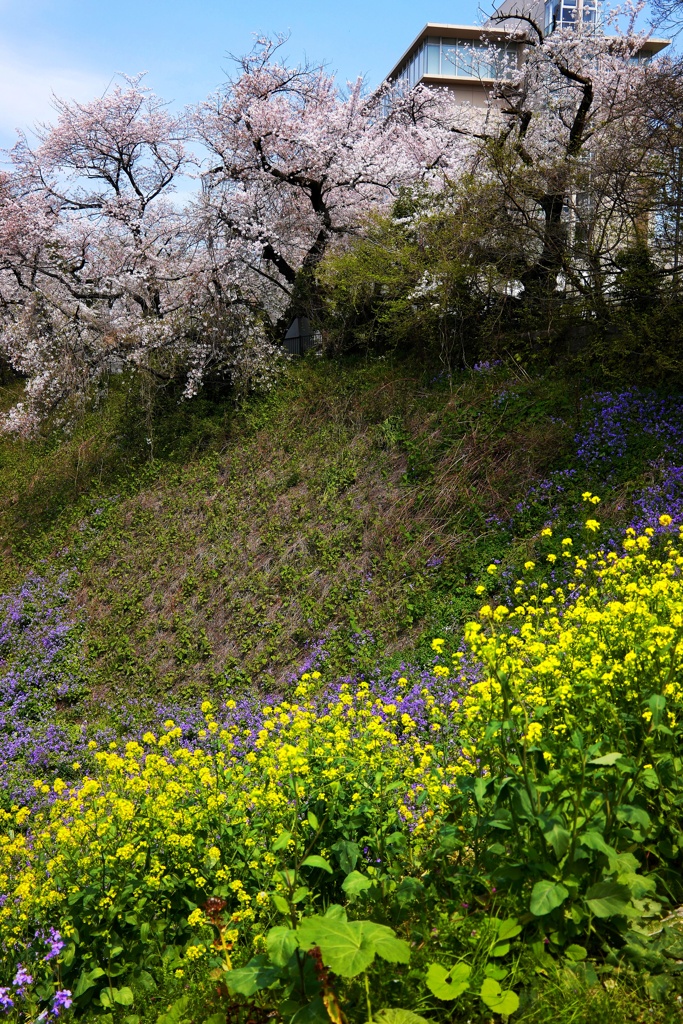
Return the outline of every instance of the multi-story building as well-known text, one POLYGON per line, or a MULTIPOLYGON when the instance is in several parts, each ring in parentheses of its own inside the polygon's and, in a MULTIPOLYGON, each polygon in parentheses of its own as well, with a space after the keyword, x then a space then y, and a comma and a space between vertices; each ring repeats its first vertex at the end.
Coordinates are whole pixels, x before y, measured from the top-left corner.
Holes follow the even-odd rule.
MULTIPOLYGON (((480 26, 427 23, 386 77, 390 83, 404 83, 409 89, 421 82, 426 85, 448 87, 463 102, 482 107, 486 105, 489 92, 497 78, 520 60, 525 40, 534 31, 528 23, 519 19, 519 12, 524 10, 543 34, 548 35, 558 28, 572 28, 579 24, 600 30, 599 0, 535 0, 522 7, 519 0, 505 0, 494 15, 480 26)), ((650 37, 643 45, 637 59, 648 60, 669 45, 669 40, 650 37)))

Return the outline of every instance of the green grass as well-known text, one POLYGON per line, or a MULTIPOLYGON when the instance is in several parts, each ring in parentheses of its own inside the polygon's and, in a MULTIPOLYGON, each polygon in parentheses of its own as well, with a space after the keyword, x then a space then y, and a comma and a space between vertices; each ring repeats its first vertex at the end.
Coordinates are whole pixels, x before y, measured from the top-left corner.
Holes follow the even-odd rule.
MULTIPOLYGON (((489 562, 503 551, 517 559, 533 549, 535 527, 512 539, 491 519, 502 515, 553 468, 569 464, 578 404, 577 384, 556 373, 534 378, 513 367, 486 374, 467 372, 450 381, 414 363, 383 360, 336 363, 311 358, 291 365, 277 389, 236 408, 227 395, 184 404, 165 392, 142 396, 126 378, 113 378, 107 399, 80 421, 71 434, 0 442, 0 532, 5 550, 0 581, 4 588, 44 564, 78 568, 74 613, 83 623, 90 712, 117 704, 121 690, 138 705, 167 695, 193 702, 201 694, 285 685, 314 642, 323 640, 332 670, 370 671, 377 665, 431 657, 428 641, 436 634, 458 630, 479 603, 474 589, 489 562)), ((5 391, 5 404, 16 398, 17 387, 5 391)))
POLYGON ((293 366, 278 391, 239 410, 215 403, 193 413, 182 408, 192 447, 174 408, 157 412, 154 460, 146 457, 146 441, 121 391, 62 442, 32 442, 18 448, 4 441, 3 490, 21 498, 5 504, 1 526, 12 550, 7 579, 41 556, 68 548, 59 561, 79 565, 78 615, 84 616, 91 685, 99 703, 125 681, 127 693, 195 695, 211 686, 280 685, 304 658, 310 643, 322 637, 336 667, 371 667, 378 659, 419 646, 439 623, 455 627, 475 606, 471 583, 499 546, 499 531, 486 524, 547 470, 565 443, 567 431, 554 426, 550 445, 546 412, 563 404, 566 388, 520 379, 524 397, 510 411, 496 406, 501 380, 470 373, 453 384, 430 380, 418 367, 380 362, 342 366, 313 360, 293 366))

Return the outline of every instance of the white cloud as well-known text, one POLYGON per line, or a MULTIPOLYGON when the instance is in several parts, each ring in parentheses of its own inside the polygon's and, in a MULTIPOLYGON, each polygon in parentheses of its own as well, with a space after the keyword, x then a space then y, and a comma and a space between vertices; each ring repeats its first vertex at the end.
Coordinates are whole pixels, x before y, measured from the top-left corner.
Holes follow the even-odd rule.
POLYGON ((54 115, 51 105, 52 94, 69 99, 86 100, 103 93, 109 83, 109 77, 73 68, 50 67, 32 57, 27 59, 0 46, 0 145, 7 146, 13 144, 16 128, 30 130, 37 122, 51 120, 54 115))

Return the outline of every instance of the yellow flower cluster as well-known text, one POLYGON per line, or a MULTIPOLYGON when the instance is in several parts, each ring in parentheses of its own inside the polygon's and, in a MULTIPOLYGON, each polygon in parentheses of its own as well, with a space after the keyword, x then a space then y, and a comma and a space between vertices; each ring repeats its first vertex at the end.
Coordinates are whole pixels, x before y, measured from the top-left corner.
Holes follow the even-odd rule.
MULTIPOLYGON (((668 728, 677 726, 683 697, 683 557, 670 538, 664 555, 656 557, 651 547, 651 530, 639 537, 630 529, 624 542, 625 555, 600 550, 583 558, 573 555, 573 571, 566 586, 549 593, 544 586, 526 588, 520 579, 515 594, 528 596, 509 614, 485 605, 480 611, 480 621, 468 624, 465 635, 472 652, 485 668, 481 680, 471 686, 461 706, 465 719, 459 733, 469 755, 482 755, 485 739, 496 733, 495 722, 515 722, 517 735, 528 744, 537 743, 543 733, 559 739, 589 720, 594 731, 591 742, 618 737, 626 722, 639 717, 649 721, 651 714, 644 703, 653 694, 665 697, 668 728)), ((669 527, 672 518, 664 515, 659 522, 669 527)), ((570 538, 561 541, 567 551, 571 548, 570 538)))
MULTIPOLYGON (((600 550, 582 557, 572 555, 570 537, 560 543, 572 569, 567 586, 550 591, 545 584, 516 582, 517 607, 485 606, 465 630, 470 652, 444 656, 445 640, 433 640, 438 674, 463 691, 447 710, 426 689, 421 693, 426 729, 394 702, 388 704, 365 683, 341 686, 336 700, 320 705, 320 672, 304 675, 290 700, 265 708, 257 735, 239 725, 221 728, 208 701, 201 706, 213 749, 184 747, 181 730, 170 719, 159 736, 146 732, 142 743, 115 744, 95 754, 98 771, 71 788, 59 778, 53 784, 53 801, 48 809, 0 811, 0 935, 6 947, 20 952, 37 927, 49 922, 67 936, 75 929, 70 908, 83 892, 89 892, 79 923, 124 919, 129 907, 144 904, 154 916, 170 912, 181 881, 189 900, 188 928, 206 928, 205 914, 192 908, 218 889, 228 900, 232 935, 267 912, 268 890, 282 885, 273 846, 288 849, 294 804, 319 807, 356 809, 364 806, 393 819, 416 855, 431 843, 447 812, 459 776, 490 770, 495 738, 504 723, 512 723, 520 745, 540 748, 552 764, 552 744, 565 739, 577 725, 594 731, 587 741, 622 742, 625 721, 649 730, 649 695, 664 698, 667 728, 675 729, 683 700, 683 561, 672 532, 663 555, 656 554, 651 535, 628 533, 622 554, 600 550), (238 872, 230 867, 237 842, 247 853, 238 872), (467 664, 481 666, 474 682, 467 682, 467 664)), ((186 955, 189 962, 205 954, 197 944, 186 955)), ((38 780, 38 791, 50 789, 38 780)))
MULTIPOLYGON (((116 913, 123 891, 127 906, 151 901, 161 914, 169 910, 179 878, 196 891, 195 903, 202 903, 217 886, 231 893, 232 922, 255 920, 262 904, 263 870, 275 874, 275 857, 268 851, 276 837, 291 827, 293 791, 301 801, 344 801, 347 807, 364 800, 374 806, 383 791, 396 816, 400 807, 410 823, 410 842, 423 843, 463 766, 449 763, 446 754, 432 742, 447 718, 428 692, 423 695, 430 725, 429 735, 418 735, 413 718, 375 696, 366 683, 345 687, 323 715, 315 698, 319 690, 319 672, 302 678, 292 701, 266 708, 262 727, 246 756, 238 754, 241 727, 218 729, 210 703, 203 704, 207 732, 215 734, 215 750, 181 746, 181 730, 170 720, 159 737, 146 733, 143 743, 130 742, 122 749, 106 749, 95 753, 98 772, 71 789, 63 782, 54 785, 55 799, 49 809, 29 814, 28 808, 0 813, 0 892, 7 895, 0 909, 0 933, 7 945, 20 949, 27 933, 47 920, 69 934, 69 897, 92 886, 100 895, 92 902, 91 923, 95 924, 103 912, 116 913), (236 834, 245 847, 258 846, 253 878, 234 878, 228 866, 236 834)), ((189 927, 201 927, 204 917, 198 910, 189 914, 189 927)))

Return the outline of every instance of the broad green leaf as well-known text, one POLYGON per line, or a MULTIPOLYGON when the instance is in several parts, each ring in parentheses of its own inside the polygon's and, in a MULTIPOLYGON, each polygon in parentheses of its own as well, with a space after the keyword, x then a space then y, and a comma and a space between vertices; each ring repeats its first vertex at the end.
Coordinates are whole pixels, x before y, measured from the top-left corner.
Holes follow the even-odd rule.
POLYGON ((621 872, 617 878, 617 882, 622 885, 626 886, 629 890, 631 898, 638 900, 648 896, 649 894, 656 893, 657 884, 655 879, 649 876, 644 876, 640 875, 635 872, 621 872))
POLYGON ((429 964, 426 979, 427 986, 434 996, 445 1001, 457 998, 468 989, 471 969, 467 964, 459 963, 449 970, 442 965, 437 963, 429 964))
POLYGON ((113 998, 113 994, 109 988, 104 988, 100 993, 100 1002, 103 1007, 111 1009, 114 1005, 113 998))
POLYGON ((226 972, 223 978, 231 994, 238 994, 249 998, 257 992, 269 987, 280 977, 280 968, 268 964, 267 956, 261 955, 252 959, 246 967, 226 972))
POLYGON ((670 993, 674 983, 673 979, 667 975, 651 975, 646 981, 646 988, 651 999, 656 1002, 662 1002, 666 1000, 670 993))
POLYGON ((296 904, 300 902, 309 894, 310 890, 305 886, 299 886, 294 892, 291 897, 292 904, 296 904))
POLYGON ((516 918, 509 918, 499 921, 498 927, 498 940, 512 939, 518 936, 522 932, 522 927, 518 922, 516 918))
POLYGON ((330 1024, 330 1019, 322 998, 319 994, 307 1004, 296 1012, 291 1019, 290 1024, 330 1024))
POLYGON ((182 996, 172 1004, 168 1011, 157 1018, 157 1024, 176 1024, 184 1019, 186 1013, 190 1002, 188 996, 182 996))
POLYGON ((128 987, 123 987, 112 990, 115 1002, 126 1007, 134 1004, 134 996, 132 990, 128 987))
POLYGON ((413 901, 422 897, 424 893, 424 884, 418 879, 408 876, 407 875, 400 883, 395 892, 395 897, 401 905, 405 905, 413 901))
POLYGON ((536 883, 532 891, 530 902, 530 912, 536 916, 542 916, 549 913, 553 910, 560 906, 569 895, 568 890, 560 883, 554 883, 548 880, 543 880, 536 883))
POLYGON ((317 817, 310 809, 307 813, 307 819, 313 830, 318 831, 319 827, 319 822, 317 817))
POLYGON ((605 766, 611 766, 624 756, 622 753, 616 752, 611 752, 588 761, 588 765, 605 766))
POLYGON ((628 824, 636 825, 645 831, 649 830, 651 826, 651 821, 650 817, 645 809, 636 806, 628 805, 620 805, 617 809, 617 819, 628 824))
POLYGON ((342 884, 342 889, 350 897, 355 896, 371 887, 373 883, 367 876, 358 871, 354 870, 348 874, 345 880, 342 884))
POLYGON ((223 1011, 211 1015, 211 1016, 204 1021, 204 1024, 225 1024, 226 1020, 226 1013, 223 1011))
POLYGON ((95 985, 97 979, 103 976, 106 973, 101 968, 97 967, 89 972, 82 972, 76 985, 73 993, 74 999, 79 997, 95 985))
POLYGON ((346 921, 347 919, 347 914, 345 909, 341 905, 331 904, 325 912, 324 916, 326 919, 330 919, 346 921))
POLYGON ((348 874, 354 870, 360 854, 360 848, 358 844, 345 840, 340 840, 331 847, 332 851, 336 853, 340 867, 344 874, 348 874))
POLYGON ((327 860, 321 856, 317 855, 310 855, 303 860, 301 867, 314 867, 322 869, 331 874, 333 873, 333 869, 327 860))
POLYGON ((324 964, 341 977, 354 977, 364 971, 374 959, 376 950, 375 944, 365 933, 363 927, 364 922, 349 922, 338 919, 318 916, 304 919, 296 931, 302 948, 319 946, 324 964))
POLYGON ((476 778, 473 789, 477 803, 481 806, 485 798, 487 790, 491 783, 491 778, 489 777, 485 778, 480 776, 476 778))
POLYGON ((508 971, 503 967, 490 962, 485 965, 484 972, 485 976, 492 978, 498 981, 502 981, 507 975, 508 971))
POLYGON ((287 847, 292 837, 291 832, 283 831, 280 835, 272 844, 272 850, 276 852, 287 847))
POLYGON ((362 921, 363 931, 366 936, 374 945, 376 953, 383 959, 393 963, 410 963, 410 946, 406 941, 398 938, 392 929, 387 926, 368 921, 362 921))
POLYGON ((373 1021, 377 1024, 431 1024, 424 1017, 420 1016, 409 1010, 398 1008, 385 1008, 373 1014, 373 1021))
POLYGON ((627 907, 631 892, 627 886, 614 882, 607 881, 594 884, 586 891, 586 901, 593 914, 599 918, 606 918, 624 913, 627 907))
POLYGON ((491 978, 484 978, 480 992, 480 996, 485 1005, 494 1012, 503 1015, 508 1016, 516 1012, 519 1006, 519 999, 515 992, 511 990, 502 990, 499 982, 491 978))
POLYGON ((602 853, 609 857, 616 857, 617 851, 606 843, 601 833, 595 830, 590 830, 579 836, 579 844, 594 851, 602 853))
POLYGON ((571 944, 564 951, 565 955, 571 960, 575 962, 581 961, 585 959, 587 955, 587 950, 583 947, 576 944, 571 944))
POLYGON ((565 855, 569 847, 571 836, 570 832, 556 823, 544 834, 546 840, 552 848, 558 860, 561 860, 565 855))
POLYGON ((285 966, 298 946, 296 934, 294 930, 284 926, 277 926, 270 929, 266 935, 266 945, 270 959, 276 966, 285 966))
POLYGON ((271 893, 271 898, 275 907, 280 913, 285 914, 289 914, 289 906, 287 902, 280 894, 276 893, 271 893))

